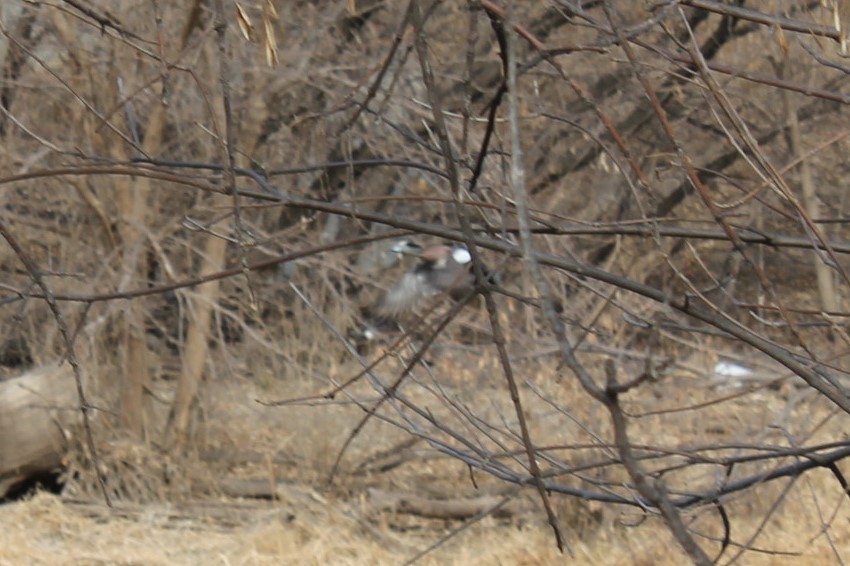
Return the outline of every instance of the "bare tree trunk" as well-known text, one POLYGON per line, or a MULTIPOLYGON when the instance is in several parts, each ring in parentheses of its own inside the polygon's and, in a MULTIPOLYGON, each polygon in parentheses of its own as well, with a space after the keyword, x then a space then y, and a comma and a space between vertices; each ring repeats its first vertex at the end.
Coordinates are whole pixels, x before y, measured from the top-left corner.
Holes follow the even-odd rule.
POLYGON ((127 334, 125 338, 126 353, 124 363, 125 370, 121 386, 119 401, 119 419, 121 427, 135 437, 142 439, 146 437, 147 430, 145 417, 146 407, 144 392, 149 383, 148 366, 148 350, 145 341, 144 330, 133 322, 139 321, 140 316, 132 316, 130 320, 125 321, 127 334))
MULTIPOLYGON (((144 438, 147 434, 144 417, 146 401, 145 392, 150 382, 148 363, 149 353, 145 336, 144 301, 134 301, 126 312, 124 342, 124 369, 119 399, 119 420, 122 428, 137 438, 144 438)), ((123 272, 121 281, 122 287, 135 285, 147 278, 144 260, 148 247, 144 242, 143 227, 147 225, 149 218, 150 181, 145 177, 137 177, 127 180, 118 180, 126 185, 118 193, 117 201, 119 214, 122 221, 119 225, 122 245, 123 272)), ((161 103, 154 106, 146 125, 143 149, 148 154, 158 154, 161 148, 164 109, 161 103)), ((134 115, 127 106, 126 111, 127 122, 131 132, 136 132, 139 126, 133 122, 134 115)), ((126 153, 123 145, 117 145, 114 151, 119 158, 126 159, 126 153)), ((124 94, 119 90, 119 99, 124 99, 124 94)))
MULTIPOLYGON (((805 152, 802 146, 799 119, 789 92, 785 91, 783 97, 789 128, 789 140, 792 158, 801 158, 799 169, 799 175, 803 198, 803 205, 809 218, 816 219, 820 217, 820 204, 815 188, 808 159, 803 158, 805 152)), ((834 312, 838 310, 838 299, 832 270, 817 254, 813 254, 814 267, 816 275, 821 308, 828 312, 834 312)))
MULTIPOLYGON (((219 298, 220 285, 218 281, 213 281, 197 287, 197 298, 192 301, 193 307, 188 310, 195 315, 189 321, 181 374, 179 380, 176 394, 173 400, 166 430, 166 442, 174 449, 178 451, 185 447, 188 437, 191 413, 199 388, 208 351, 207 335, 212 317, 212 308, 219 298)), ((226 239, 210 234, 206 244, 203 263, 201 271, 202 275, 213 273, 223 269, 226 249, 226 239)))
MULTIPOLYGON (((149 381, 147 362, 148 355, 144 332, 144 318, 142 310, 143 302, 133 301, 124 312, 123 322, 123 369, 120 389, 118 413, 120 424, 124 430, 140 438, 144 436, 142 413, 144 390, 149 381)), ((119 232, 122 245, 122 254, 123 270, 121 287, 126 288, 138 283, 144 275, 142 272, 143 266, 139 258, 145 252, 138 227, 145 222, 145 198, 149 189, 127 179, 118 190, 117 204, 119 216, 122 220, 119 224, 119 232)))

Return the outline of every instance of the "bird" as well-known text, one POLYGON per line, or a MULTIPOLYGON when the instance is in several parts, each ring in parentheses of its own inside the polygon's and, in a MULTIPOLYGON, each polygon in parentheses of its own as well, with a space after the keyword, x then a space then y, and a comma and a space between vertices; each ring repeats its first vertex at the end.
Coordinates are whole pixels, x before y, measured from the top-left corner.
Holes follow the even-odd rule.
MULTIPOLYGON (((401 277, 387 292, 378 305, 378 313, 387 317, 394 318, 413 309, 425 298, 446 292, 454 300, 461 300, 474 290, 475 277, 472 267, 472 257, 468 249, 460 244, 445 243, 424 248, 408 240, 400 243, 393 247, 394 253, 417 256, 419 261, 413 268, 405 273, 401 277)), ((482 266, 483 271, 488 280, 494 280, 487 270, 482 266)))
MULTIPOLYGON (((362 309, 360 321, 347 333, 353 344, 361 353, 367 348, 369 343, 402 330, 401 319, 429 297, 445 293, 453 300, 462 300, 474 291, 475 279, 471 254, 466 247, 451 242, 425 247, 405 238, 394 241, 382 254, 385 261, 380 261, 381 265, 399 263, 404 256, 415 256, 419 261, 398 279, 383 296, 370 306, 362 309)), ((488 282, 498 285, 500 277, 482 265, 482 272, 488 282)))

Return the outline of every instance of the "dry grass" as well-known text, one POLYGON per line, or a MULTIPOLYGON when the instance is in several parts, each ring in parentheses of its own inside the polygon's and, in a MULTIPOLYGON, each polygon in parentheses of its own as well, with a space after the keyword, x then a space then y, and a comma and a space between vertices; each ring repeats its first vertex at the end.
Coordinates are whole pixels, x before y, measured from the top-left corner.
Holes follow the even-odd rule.
MULTIPOLYGON (((203 413, 216 416, 205 423, 201 435, 215 459, 192 458, 177 465, 154 453, 145 454, 137 447, 103 445, 103 462, 121 463, 115 475, 130 483, 137 477, 149 480, 148 492, 133 484, 113 515, 103 507, 91 476, 86 490, 68 491, 65 499, 45 494, 9 506, 0 519, 9 523, 3 531, 1 558, 13 562, 55 563, 57 552, 69 563, 94 562, 185 564, 197 563, 248 564, 294 563, 319 564, 400 564, 432 544, 462 523, 413 517, 375 509, 366 494, 371 486, 419 495, 475 495, 466 467, 418 446, 404 465, 385 472, 360 470, 358 465, 406 438, 390 425, 371 423, 345 459, 344 471, 330 490, 324 486, 329 466, 360 412, 350 407, 265 408, 252 400, 298 396, 312 389, 308 382, 249 382, 243 378, 209 383, 203 413), (220 496, 218 481, 234 477, 284 482, 279 502, 272 504, 242 502, 220 496), (182 475, 165 485, 163 472, 171 467, 182 475), (261 457, 247 458, 246 451, 261 457)), ((840 556, 850 550, 850 508, 830 473, 822 471, 808 474, 782 493, 786 483, 766 485, 727 500, 734 540, 742 542, 755 533, 769 508, 782 497, 775 515, 768 520, 753 546, 768 552, 749 552, 745 564, 817 564, 836 560, 821 526, 825 523, 840 556)), ((686 558, 658 518, 643 519, 639 511, 555 496, 556 508, 577 564, 679 564, 686 558)), ((484 519, 424 558, 421 564, 548 564, 562 561, 532 491, 519 498, 521 512, 510 519, 484 519)), ((699 415, 672 431, 658 417, 635 428, 637 443, 642 429, 654 443, 675 446, 705 442, 733 417, 741 430, 759 429, 760 413, 746 408, 757 403, 767 416, 783 403, 780 392, 761 392, 699 415)), ((706 508, 686 517, 695 531, 714 537, 723 535, 716 509, 706 508)), ((668 478, 668 482, 692 487, 717 480, 712 470, 696 468, 668 478)), ((538 435, 548 427, 546 413, 532 403, 529 409, 538 435)), ((441 367, 442 373, 461 379, 477 378, 479 395, 488 370, 458 374, 441 367)), ((815 419, 830 412, 825 404, 812 403, 808 416, 815 419)), ((480 475, 477 483, 484 492, 499 488, 499 483, 480 475)), ((833 421, 820 432, 832 438, 842 426, 833 421)), ((710 552, 718 552, 719 544, 702 541, 710 552)), ((583 398, 575 406, 593 407, 583 398)))
MULTIPOLYGON (((94 509, 42 493, 30 499, 6 505, 0 518, 0 564, 137 564, 154 565, 207 564, 258 565, 287 563, 310 564, 400 564, 441 536, 444 527, 423 524, 418 531, 401 533, 362 523, 355 505, 325 501, 316 495, 311 505, 292 506, 287 500, 273 506, 210 501, 192 506, 152 505, 119 510, 111 517, 101 508, 94 509)), ((522 526, 497 523, 489 518, 423 559, 420 564, 512 564, 531 565, 561 563, 565 560, 554 546, 548 527, 535 520, 522 526)), ((609 525, 584 532, 582 537, 570 537, 573 564, 679 564, 685 559, 662 524, 652 520, 639 527, 627 528, 609 525)), ((822 564, 836 561, 823 536, 813 541, 796 530, 800 523, 796 521, 762 537, 760 545, 801 553, 794 557, 748 553, 744 564, 822 564)), ((832 534, 841 553, 850 547, 846 513, 833 525, 832 534)))

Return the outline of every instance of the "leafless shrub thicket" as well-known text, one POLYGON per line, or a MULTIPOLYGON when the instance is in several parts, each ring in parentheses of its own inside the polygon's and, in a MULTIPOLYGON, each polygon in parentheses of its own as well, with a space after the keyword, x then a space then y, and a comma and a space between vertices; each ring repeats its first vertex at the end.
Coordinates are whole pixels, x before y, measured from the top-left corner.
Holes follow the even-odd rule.
POLYGON ((710 1, 388 2, 195 1, 190 7, 163 2, 4 2, 0 9, 3 73, 0 95, 2 151, 2 363, 10 367, 38 365, 64 355, 73 365, 92 459, 100 437, 126 434, 176 455, 197 448, 198 403, 207 381, 238 374, 300 384, 286 400, 268 401, 270 413, 308 404, 320 413, 339 401, 360 410, 327 426, 344 430, 325 471, 334 479, 363 469, 347 451, 354 444, 381 444, 373 420, 388 424, 469 467, 471 478, 496 477, 507 500, 526 487, 534 491, 560 545, 570 546, 558 500, 572 498, 631 508, 636 516, 660 517, 687 554, 700 564, 746 552, 794 552, 799 548, 761 548, 758 538, 786 512, 813 534, 828 533, 846 505, 847 350, 848 274, 844 179, 847 172, 845 13, 840 2, 727 3, 710 1), (466 305, 436 298, 405 324, 409 333, 357 348, 349 339, 366 309, 395 278, 373 259, 389 239, 408 234, 426 243, 444 240, 466 243, 476 261, 499 270, 498 286, 483 280, 466 305))

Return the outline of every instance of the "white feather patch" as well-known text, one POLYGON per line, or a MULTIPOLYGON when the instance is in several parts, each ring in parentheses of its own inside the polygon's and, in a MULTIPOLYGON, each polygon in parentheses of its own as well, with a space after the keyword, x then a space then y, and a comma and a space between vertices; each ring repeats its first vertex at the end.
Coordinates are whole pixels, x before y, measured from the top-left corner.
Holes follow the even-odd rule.
POLYGON ((738 363, 727 361, 719 361, 714 367, 714 373, 721 376, 732 377, 744 377, 752 375, 753 371, 749 368, 738 363))
POLYGON ((391 247, 390 251, 396 253, 403 253, 409 250, 411 243, 409 239, 403 239, 398 241, 391 247))
POLYGON ((455 262, 459 264, 464 265, 470 262, 472 258, 470 252, 465 248, 459 247, 454 249, 452 253, 452 257, 455 262))

